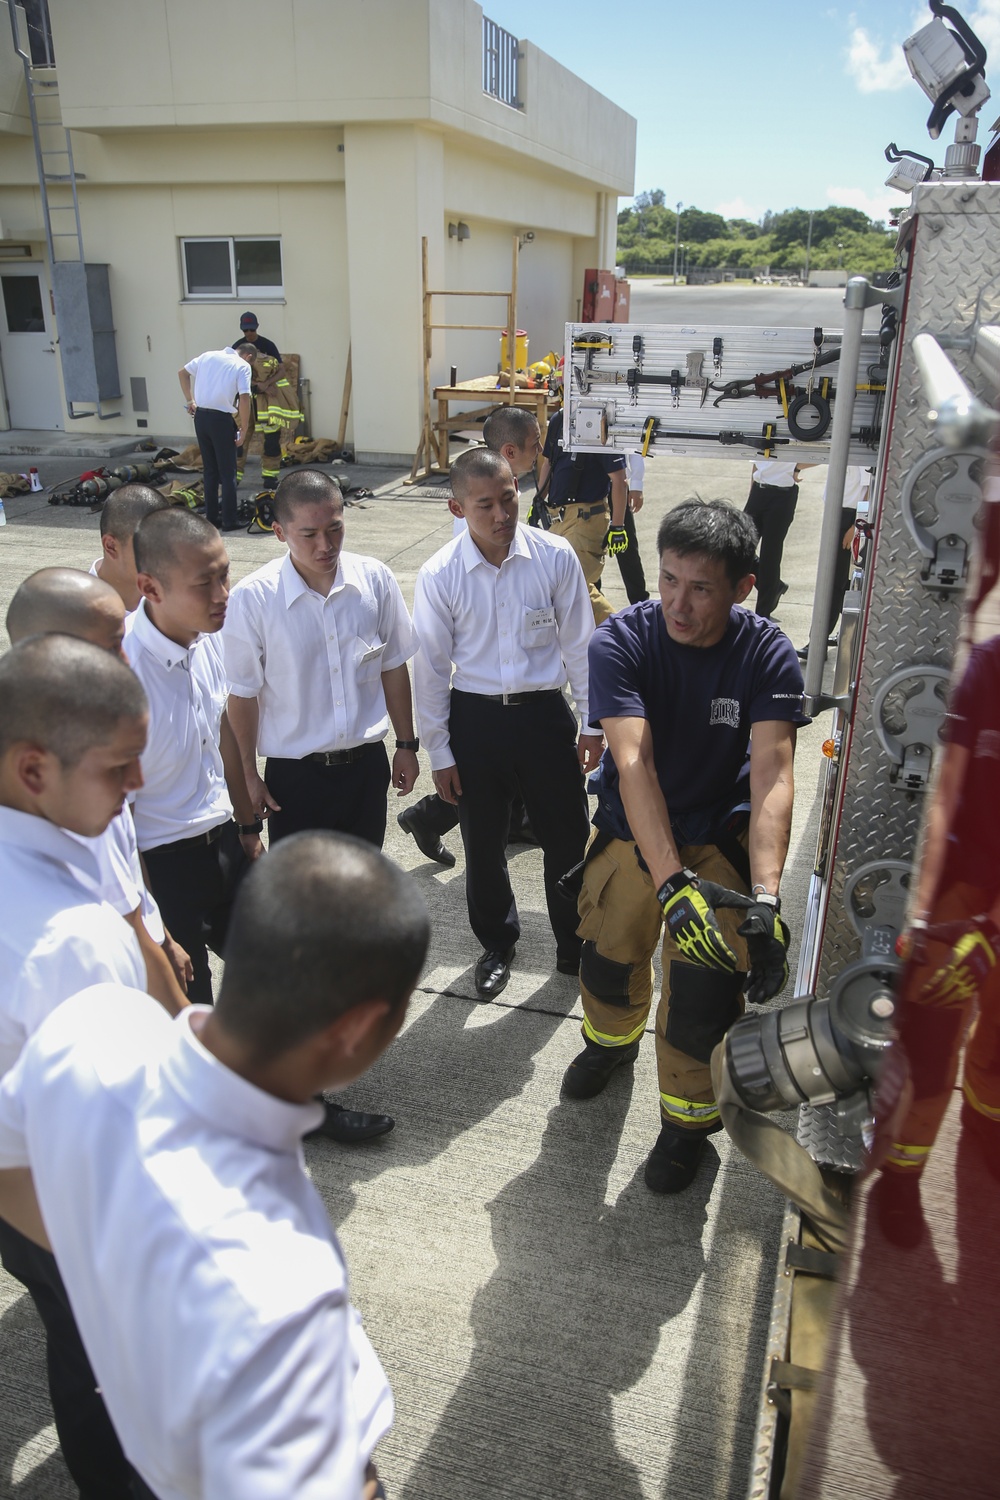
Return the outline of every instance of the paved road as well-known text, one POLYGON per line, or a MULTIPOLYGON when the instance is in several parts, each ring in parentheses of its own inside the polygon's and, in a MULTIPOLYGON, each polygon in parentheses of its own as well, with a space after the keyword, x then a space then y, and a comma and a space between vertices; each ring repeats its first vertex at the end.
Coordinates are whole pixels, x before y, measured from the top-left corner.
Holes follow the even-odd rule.
MULTIPOLYGON (((673 287, 669 281, 632 279, 631 284, 631 321, 638 323, 682 323, 764 327, 823 327, 833 329, 843 327, 843 289, 830 289, 721 285, 673 287)), ((877 309, 870 309, 866 317, 868 324, 877 316, 877 309)))

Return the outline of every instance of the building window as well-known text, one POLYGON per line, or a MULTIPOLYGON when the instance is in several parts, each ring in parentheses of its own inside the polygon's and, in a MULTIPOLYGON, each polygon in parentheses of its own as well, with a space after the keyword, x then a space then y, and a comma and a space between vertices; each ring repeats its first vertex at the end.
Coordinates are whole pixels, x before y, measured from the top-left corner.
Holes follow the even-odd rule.
POLYGON ((518 109, 523 107, 518 95, 518 73, 519 51, 518 39, 484 15, 483 20, 483 89, 486 94, 511 107, 518 109))
POLYGON ((185 299, 201 298, 243 300, 254 297, 277 298, 283 296, 283 284, 280 238, 194 238, 181 240, 185 299))

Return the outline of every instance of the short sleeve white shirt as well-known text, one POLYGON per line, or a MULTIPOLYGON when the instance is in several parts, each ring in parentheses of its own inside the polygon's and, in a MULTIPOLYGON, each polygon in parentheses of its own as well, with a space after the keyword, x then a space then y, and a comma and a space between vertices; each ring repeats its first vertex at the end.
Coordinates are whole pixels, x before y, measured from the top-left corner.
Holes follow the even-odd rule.
POLYGON ((228 347, 217 351, 208 351, 192 359, 184 367, 192 377, 192 395, 196 406, 232 413, 239 395, 251 393, 252 374, 250 364, 228 347))
POLYGON ((233 695, 259 700, 258 752, 262 755, 296 759, 318 752, 343 750, 384 739, 390 724, 380 675, 409 661, 417 647, 410 618, 395 578, 383 562, 342 551, 333 588, 326 597, 310 589, 287 555, 268 563, 238 583, 231 593, 222 638, 226 671, 233 695))
POLYGON ((780 488, 791 488, 795 483, 794 474, 796 465, 772 461, 757 461, 754 466, 754 479, 759 485, 780 488))
POLYGON ((105 833, 95 838, 88 838, 68 832, 69 836, 91 850, 98 864, 99 880, 95 893, 100 900, 105 901, 123 916, 128 916, 139 907, 141 918, 153 941, 161 945, 166 935, 158 906, 145 884, 137 842, 133 817, 130 808, 126 807, 110 821, 105 833))
POLYGON ((568 682, 583 725, 588 719, 588 677, 587 646, 595 625, 586 582, 576 555, 567 540, 519 523, 507 557, 499 568, 487 562, 467 530, 432 557, 417 573, 413 622, 421 645, 414 666, 416 712, 421 739, 435 771, 453 763, 448 728, 450 686, 465 692, 491 695, 563 688, 568 682))
POLYGON ((0 1078, 14 1064, 28 1038, 55 1007, 82 988, 106 980, 143 989, 146 984, 145 967, 134 932, 110 906, 96 897, 101 872, 91 849, 46 819, 0 806, 0 888, 3 904, 3 920, 0 924, 0 1078))
POLYGON ((345 1261, 320 1199, 304 1169, 300 1137, 321 1119, 319 1104, 293 1105, 263 1092, 222 1065, 201 1044, 191 1023, 205 1008, 186 1009, 174 1023, 150 997, 104 984, 73 997, 51 1017, 0 1091, 0 1168, 31 1165, 44 1219, 87 1350, 125 1454, 160 1500, 360 1500, 365 1462, 393 1421, 392 1395, 383 1371, 349 1301, 345 1261))
POLYGON ((149 619, 143 599, 129 622, 123 647, 129 662, 146 690, 150 708, 150 723, 146 748, 140 760, 145 784, 135 795, 133 806, 138 846, 142 851, 198 834, 229 820, 233 816, 219 744, 221 719, 229 692, 218 634, 201 636, 187 649, 166 638, 149 619))

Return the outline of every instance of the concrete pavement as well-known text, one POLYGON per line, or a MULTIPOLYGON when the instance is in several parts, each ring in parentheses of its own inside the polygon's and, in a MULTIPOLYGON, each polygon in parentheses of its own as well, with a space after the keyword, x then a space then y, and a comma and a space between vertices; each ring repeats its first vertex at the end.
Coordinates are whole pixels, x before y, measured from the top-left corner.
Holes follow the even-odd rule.
MULTIPOLYGON (((386 852, 414 874, 433 914, 434 936, 430 958, 399 1041, 342 1102, 394 1113, 398 1127, 388 1138, 349 1151, 323 1142, 308 1148, 308 1164, 346 1247, 355 1298, 395 1388, 397 1423, 377 1456, 391 1500, 515 1500, 546 1493, 590 1500, 735 1500, 746 1487, 781 1213, 780 1196, 717 1136, 695 1187, 674 1201, 654 1198, 642 1184, 642 1165, 658 1129, 652 1035, 647 1035, 633 1078, 617 1075, 602 1097, 585 1104, 559 1102, 560 1074, 580 1046, 577 984, 554 973, 554 944, 545 919, 539 850, 513 849, 512 864, 524 931, 510 985, 497 1003, 475 1001, 471 971, 479 951, 465 917, 461 840, 449 836, 459 862, 453 871, 429 865, 396 826, 392 798, 386 852)), ((62 1500, 73 1493, 56 1448, 45 1391, 43 1344, 34 1312, 16 1284, 0 1276, 0 1491, 19 1500, 62 1500)), ((404 489, 401 473, 364 470, 357 477, 379 493, 347 511, 348 546, 389 562, 410 601, 417 569, 452 533, 443 484, 404 489)), ((99 553, 98 517, 26 495, 7 502, 9 524, 0 534, 0 620, 16 584, 37 566, 58 562, 86 568, 99 553)), ((639 537, 648 580, 655 589, 655 531, 665 509, 692 494, 744 501, 751 461, 660 459, 649 462, 639 537)), ((796 521, 786 545, 781 623, 798 645, 808 632, 823 470, 805 474, 796 521)), ((825 723, 800 735, 795 826, 783 896, 796 945, 815 843, 816 796, 825 723)), ((272 537, 228 536, 235 580, 282 550, 272 537)), ((627 602, 613 561, 604 577, 613 604, 627 602)), ((426 763, 415 796, 431 788, 426 763)))

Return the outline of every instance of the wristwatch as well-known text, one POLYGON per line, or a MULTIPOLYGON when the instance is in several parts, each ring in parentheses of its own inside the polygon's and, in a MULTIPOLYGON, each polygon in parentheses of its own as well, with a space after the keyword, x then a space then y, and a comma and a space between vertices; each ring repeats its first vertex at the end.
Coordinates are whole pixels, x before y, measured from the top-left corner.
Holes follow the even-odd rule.
POLYGON ((264 826, 262 818, 256 815, 254 821, 248 824, 237 824, 238 831, 241 836, 246 836, 258 834, 262 831, 264 826))
POLYGON ((761 885, 754 885, 751 893, 755 901, 759 904, 773 907, 776 913, 780 913, 781 907, 780 896, 767 892, 766 888, 761 885))
POLYGON ((395 744, 396 750, 407 750, 415 752, 419 750, 420 744, 419 739, 405 740, 396 739, 395 744))

